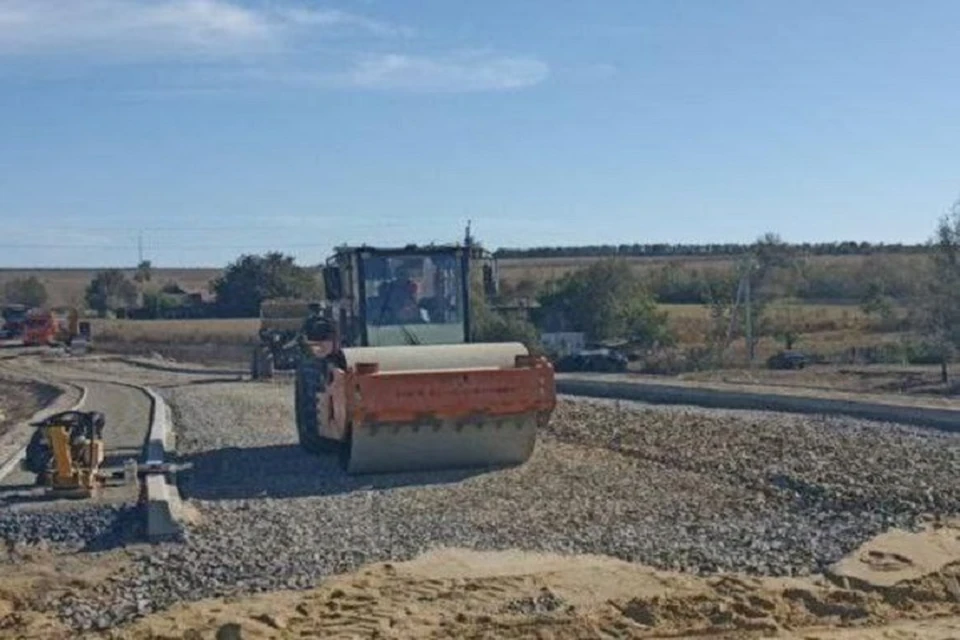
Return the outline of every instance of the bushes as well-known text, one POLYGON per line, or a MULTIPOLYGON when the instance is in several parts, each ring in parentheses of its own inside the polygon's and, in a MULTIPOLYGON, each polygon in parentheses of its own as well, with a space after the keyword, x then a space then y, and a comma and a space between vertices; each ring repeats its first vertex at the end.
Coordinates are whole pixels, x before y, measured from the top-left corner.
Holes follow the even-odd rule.
POLYGON ((479 315, 483 318, 473 326, 473 340, 477 342, 521 342, 531 350, 537 352, 541 351, 539 336, 535 327, 529 322, 521 318, 499 313, 488 309, 479 315))
POLYGON ((308 298, 316 296, 322 291, 322 285, 314 272, 295 264, 294 257, 271 251, 263 256, 243 255, 228 266, 222 276, 215 280, 210 286, 217 297, 217 304, 224 316, 245 317, 257 317, 262 300, 273 298, 308 298))
POLYGON ((641 278, 626 261, 613 259, 601 261, 561 279, 540 299, 542 320, 546 324, 552 316, 559 329, 584 332, 590 340, 626 339, 634 344, 647 345, 671 341, 667 326, 667 315, 657 309, 656 301, 641 278))
POLYGON ((30 307, 39 307, 45 304, 48 298, 46 287, 39 279, 33 276, 22 278, 17 278, 6 283, 3 290, 3 302, 11 304, 21 304, 30 307))

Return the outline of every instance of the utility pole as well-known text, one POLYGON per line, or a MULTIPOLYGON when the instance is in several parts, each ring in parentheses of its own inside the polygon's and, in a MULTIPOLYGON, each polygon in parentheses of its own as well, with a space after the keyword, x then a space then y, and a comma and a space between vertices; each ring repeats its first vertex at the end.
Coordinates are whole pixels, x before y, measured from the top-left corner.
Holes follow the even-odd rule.
POLYGON ((144 258, 143 257, 143 243, 142 232, 138 232, 138 266, 143 263, 144 258))
POLYGON ((753 366, 755 354, 755 346, 753 338, 752 306, 751 297, 751 285, 750 285, 752 266, 752 261, 749 261, 744 283, 745 303, 745 328, 748 351, 748 360, 751 367, 753 366))
POLYGON ((733 332, 739 316, 738 311, 742 302, 744 309, 744 330, 749 364, 752 366, 755 358, 755 346, 753 336, 753 319, 751 278, 754 265, 752 257, 748 257, 740 262, 738 284, 730 315, 730 320, 727 332, 727 336, 725 345, 729 346, 732 340, 733 332))

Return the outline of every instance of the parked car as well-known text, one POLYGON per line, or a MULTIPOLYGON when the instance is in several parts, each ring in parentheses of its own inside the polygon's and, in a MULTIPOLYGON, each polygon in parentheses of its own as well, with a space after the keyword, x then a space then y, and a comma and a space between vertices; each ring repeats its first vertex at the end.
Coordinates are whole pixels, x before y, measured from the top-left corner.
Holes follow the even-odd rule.
POLYGON ((555 370, 561 372, 583 371, 604 372, 623 372, 627 370, 628 360, 626 356, 618 351, 607 348, 600 348, 579 351, 559 358, 554 364, 555 370))
POLYGON ((790 351, 781 351, 768 359, 767 364, 768 368, 773 369, 787 370, 798 369, 803 369, 809 362, 807 356, 798 351, 788 350, 790 351))

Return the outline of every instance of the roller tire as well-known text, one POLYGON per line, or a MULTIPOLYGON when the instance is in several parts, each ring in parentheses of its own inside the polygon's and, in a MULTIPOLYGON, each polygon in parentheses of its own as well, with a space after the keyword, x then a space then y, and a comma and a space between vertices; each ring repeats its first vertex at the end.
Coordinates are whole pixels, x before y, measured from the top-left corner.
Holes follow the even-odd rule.
POLYGON ((268 379, 273 379, 275 370, 273 354, 268 349, 263 349, 261 352, 261 376, 268 379))
POLYGON ((259 352, 255 348, 251 354, 250 365, 250 374, 252 380, 257 380, 259 377, 259 352))
POLYGON ((296 375, 295 388, 296 425, 299 443, 302 448, 310 453, 319 455, 330 450, 324 439, 319 434, 319 428, 316 401, 316 397, 319 379, 319 371, 308 363, 298 367, 296 375))

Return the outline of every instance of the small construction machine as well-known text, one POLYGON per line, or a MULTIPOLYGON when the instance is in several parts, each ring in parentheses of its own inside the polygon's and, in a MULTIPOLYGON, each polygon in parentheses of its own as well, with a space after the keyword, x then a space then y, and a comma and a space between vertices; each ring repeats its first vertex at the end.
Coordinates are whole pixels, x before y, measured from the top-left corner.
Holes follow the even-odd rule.
MULTIPOLYGON (((408 246, 402 248, 340 247, 323 270, 327 304, 310 315, 304 323, 301 342, 305 353, 297 367, 295 390, 296 422, 300 444, 311 453, 338 451, 349 473, 366 473, 507 465, 525 462, 533 452, 537 429, 549 420, 556 403, 553 368, 547 359, 532 355, 521 343, 470 343, 472 268, 476 261, 489 260, 477 247, 456 245, 408 246)), ((492 268, 483 263, 483 282, 490 291, 492 268)))
POLYGON ((258 333, 259 342, 254 348, 251 358, 251 377, 255 380, 272 378, 276 370, 295 370, 303 353, 299 341, 304 320, 310 313, 310 307, 316 303, 300 299, 269 299, 262 302, 260 308, 260 327, 258 333))
POLYGON ((103 431, 106 417, 99 412, 64 411, 48 417, 32 425, 42 430, 41 438, 35 438, 27 450, 26 467, 38 475, 38 483, 46 485, 56 497, 88 497, 103 484, 101 469, 104 459, 103 431))

